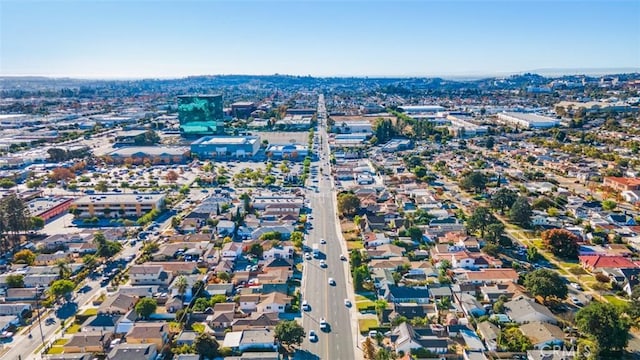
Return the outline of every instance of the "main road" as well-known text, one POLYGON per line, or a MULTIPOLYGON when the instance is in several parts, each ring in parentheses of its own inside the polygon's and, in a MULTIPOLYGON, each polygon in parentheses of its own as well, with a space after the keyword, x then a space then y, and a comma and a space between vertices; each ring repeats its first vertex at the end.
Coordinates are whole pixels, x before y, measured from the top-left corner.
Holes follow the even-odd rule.
POLYGON ((350 360, 362 358, 361 354, 354 345, 354 329, 358 329, 355 317, 355 307, 346 307, 345 298, 354 303, 352 287, 349 271, 348 262, 340 259, 341 254, 346 255, 346 247, 339 234, 335 194, 331 179, 322 174, 329 174, 328 168, 329 150, 325 126, 326 118, 323 95, 319 100, 318 119, 320 124, 318 134, 320 141, 317 159, 311 164, 323 169, 321 173, 312 175, 312 189, 307 188, 307 197, 310 201, 313 228, 307 236, 306 245, 311 248, 316 243, 320 248, 320 257, 304 261, 304 272, 302 288, 302 299, 307 301, 310 306, 309 311, 302 311, 302 322, 307 334, 312 330, 317 334, 317 341, 311 342, 307 336, 302 345, 302 350, 296 354, 296 359, 350 360), (320 321, 323 317, 328 322, 328 328, 324 331, 320 330, 320 321), (321 260, 325 261, 327 266, 323 269, 320 265, 321 260), (335 285, 328 284, 330 278, 335 280, 335 285), (321 239, 325 240, 327 244, 321 244, 321 239))

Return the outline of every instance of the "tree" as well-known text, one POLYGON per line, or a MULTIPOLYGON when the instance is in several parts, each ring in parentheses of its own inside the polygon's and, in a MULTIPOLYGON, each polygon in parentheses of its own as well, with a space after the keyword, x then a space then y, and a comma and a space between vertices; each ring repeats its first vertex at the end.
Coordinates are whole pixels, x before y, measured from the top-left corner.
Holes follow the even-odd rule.
POLYGON ((490 244, 486 244, 482 249, 482 251, 491 256, 495 257, 499 256, 500 252, 500 248, 499 246, 495 244, 489 243, 490 244))
POLYGON ((482 191, 486 188, 487 181, 487 177, 481 172, 477 171, 466 173, 461 180, 460 185, 463 189, 468 190, 475 190, 476 193, 480 193, 482 191))
POLYGON ((12 288, 20 288, 24 287, 24 275, 20 274, 11 274, 6 277, 5 281, 7 285, 7 287, 12 288))
POLYGON ((526 257, 528 262, 533 263, 534 263, 538 260, 540 256, 536 247, 534 246, 530 246, 532 247, 527 248, 527 252, 526 257))
POLYGON ((493 209, 498 210, 502 213, 504 213, 505 208, 510 208, 515 202, 518 196, 516 192, 510 189, 506 188, 501 188, 491 196, 490 204, 493 209))
POLYGON ((353 279, 354 287, 357 291, 361 291, 365 290, 364 285, 364 283, 370 276, 368 265, 364 264, 353 269, 353 279))
POLYGON ((261 260, 264 250, 261 244, 259 243, 255 243, 251 245, 248 252, 254 255, 261 260))
POLYGON ((552 229, 544 231, 541 235, 545 248, 552 252, 556 256, 569 259, 577 259, 579 248, 578 242, 580 240, 578 236, 565 229, 552 229))
POLYGON ((95 190, 99 192, 105 192, 108 190, 108 186, 106 181, 102 180, 103 181, 99 181, 94 187, 95 190))
POLYGON ((290 353, 293 347, 301 344, 303 340, 306 335, 304 328, 300 325, 294 320, 286 320, 278 323, 275 328, 274 333, 274 337, 279 341, 286 353, 290 353))
POLYGON ((532 210, 527 198, 521 196, 516 199, 511 208, 509 213, 509 217, 512 222, 521 226, 527 228, 529 227, 531 222, 532 210))
POLYGON ((375 349, 374 344, 370 337, 366 337, 362 345, 363 346, 363 350, 364 356, 366 360, 374 360, 375 358, 375 349))
POLYGON ((6 189, 8 189, 14 187, 16 184, 13 180, 5 178, 6 179, 0 179, 0 187, 6 189))
POLYGON ((32 229, 41 229, 43 228, 45 224, 45 220, 41 217, 36 217, 38 216, 34 217, 30 217, 29 220, 29 228, 32 229))
POLYGON ((552 297, 559 299, 565 299, 568 294, 568 289, 566 284, 561 276, 557 272, 546 269, 537 269, 526 276, 524 284, 528 291, 534 296, 539 296, 543 298, 545 302, 552 297))
POLYGON ((63 279, 61 280, 57 280, 52 283, 49 289, 50 293, 57 297, 64 296, 65 296, 73 291, 75 287, 75 283, 69 280, 63 279))
POLYGON ((179 175, 173 170, 169 170, 165 176, 165 180, 171 183, 173 183, 177 181, 179 177, 179 175))
POLYGON ((291 233, 290 238, 291 242, 293 243, 296 248, 302 248, 303 241, 304 237, 303 233, 299 231, 295 231, 291 233))
POLYGON ((11 193, 0 200, 0 241, 1 239, 4 252, 11 251, 13 254, 20 244, 21 238, 20 234, 30 228, 30 213, 22 198, 13 193, 11 193))
POLYGON ((581 333, 586 334, 597 343, 600 353, 616 352, 624 350, 628 343, 630 324, 627 318, 622 316, 620 312, 616 306, 609 303, 592 302, 578 311, 576 315, 576 324, 581 333))
POLYGON ((53 181, 57 182, 60 181, 65 181, 65 182, 71 179, 75 178, 75 175, 70 169, 62 167, 58 167, 60 168, 53 169, 51 173, 49 174, 49 178, 53 181))
POLYGON ((412 240, 417 242, 421 242, 423 238, 423 233, 421 229, 417 227, 413 226, 408 229, 407 230, 408 233, 412 240))
POLYGON ((97 257, 94 255, 89 254, 82 257, 82 261, 86 269, 87 268, 92 269, 97 263, 97 257))
POLYGON ((489 136, 486 141, 485 145, 487 149, 492 150, 495 144, 495 139, 493 137, 489 136))
POLYGON ((58 270, 59 278, 62 279, 68 279, 71 275, 71 270, 66 260, 61 259, 56 262, 56 266, 58 270))
POLYGON ((194 347, 196 351, 200 356, 202 358, 212 359, 218 356, 219 345, 217 341, 207 333, 200 333, 196 338, 194 342, 194 347))
POLYGON ((173 285, 182 299, 184 300, 184 296, 189 286, 188 281, 186 277, 181 275, 175 280, 173 285))
POLYGON ((144 297, 137 302, 135 306, 135 311, 141 318, 146 319, 155 312, 157 307, 157 303, 155 299, 147 297, 144 297))
POLYGON ((353 215, 360 207, 360 200, 355 194, 351 193, 342 193, 337 196, 338 205, 338 209, 341 214, 345 216, 353 215))
POLYGON ((27 249, 24 249, 19 251, 14 255, 13 262, 16 263, 21 264, 25 264, 31 266, 35 262, 36 256, 31 250, 27 249))
POLYGON ((353 269, 354 269, 360 266, 363 262, 363 260, 361 252, 357 249, 352 249, 350 253, 349 261, 352 268, 353 269))
POLYGON ((382 316, 384 310, 387 309, 388 305, 387 301, 383 299, 379 299, 374 302, 375 306, 376 313, 380 319, 381 315, 382 316))
POLYGON ((486 241, 497 243, 503 235, 505 227, 503 223, 497 222, 488 225, 486 231, 486 236, 484 237, 486 241))
POLYGON ((221 272, 217 274, 217 278, 225 282, 229 282, 230 278, 230 277, 229 273, 225 272, 221 272))
POLYGON ((515 352, 524 352, 528 350, 533 348, 531 343, 529 339, 522 333, 518 327, 513 327, 507 329, 500 333, 498 341, 500 346, 506 351, 515 352))
POLYGON ((603 210, 609 211, 613 210, 617 207, 617 203, 615 201, 608 199, 603 201, 602 202, 602 206, 603 210))
POLYGON ((481 237, 484 238, 485 231, 489 224, 493 223, 495 220, 489 209, 486 207, 479 207, 475 208, 471 216, 467 220, 466 226, 468 231, 473 232, 477 230, 481 230, 481 237))

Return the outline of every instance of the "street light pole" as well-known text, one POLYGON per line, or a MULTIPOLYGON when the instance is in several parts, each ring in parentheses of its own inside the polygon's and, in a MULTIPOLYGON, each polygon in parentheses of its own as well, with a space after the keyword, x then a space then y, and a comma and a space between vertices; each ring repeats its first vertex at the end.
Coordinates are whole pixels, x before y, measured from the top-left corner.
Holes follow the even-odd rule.
MULTIPOLYGON (((40 312, 40 308, 39 303, 40 305, 39 299, 40 301, 41 291, 40 293, 41 287, 37 285, 36 290, 36 308, 39 326, 41 336, 42 346, 42 351, 45 351, 44 350, 45 340, 42 328, 42 321, 40 312)), ((41 359, 42 357, 42 352, 41 353, 41 359)))

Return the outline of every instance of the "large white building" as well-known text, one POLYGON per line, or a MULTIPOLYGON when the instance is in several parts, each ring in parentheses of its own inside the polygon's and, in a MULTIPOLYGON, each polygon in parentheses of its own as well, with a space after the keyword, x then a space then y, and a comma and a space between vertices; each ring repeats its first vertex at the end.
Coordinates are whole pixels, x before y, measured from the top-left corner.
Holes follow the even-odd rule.
POLYGON ((549 117, 528 113, 504 112, 497 115, 499 121, 519 128, 534 129, 550 128, 556 126, 560 125, 560 120, 549 117))
POLYGON ((400 106, 399 108, 403 110, 407 115, 416 114, 437 113, 447 110, 443 107, 438 105, 416 105, 412 106, 400 106))
POLYGON ((161 210, 164 206, 165 198, 165 194, 112 194, 96 194, 84 196, 76 200, 73 205, 78 211, 78 217, 87 217, 124 218, 139 217, 155 209, 161 210))

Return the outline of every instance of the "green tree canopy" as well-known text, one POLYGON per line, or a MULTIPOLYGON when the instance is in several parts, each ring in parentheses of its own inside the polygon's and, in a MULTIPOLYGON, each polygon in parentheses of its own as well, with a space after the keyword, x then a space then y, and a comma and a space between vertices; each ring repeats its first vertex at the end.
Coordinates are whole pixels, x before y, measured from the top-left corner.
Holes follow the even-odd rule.
POLYGON ((254 243, 250 246, 249 251, 249 253, 254 255, 261 260, 264 250, 261 244, 259 243, 254 243))
POLYGON ((510 208, 515 202, 518 196, 516 192, 510 189, 506 188, 501 188, 491 196, 490 204, 493 209, 498 210, 502 213, 504 213, 505 208, 510 208))
POLYGON ((27 249, 24 249, 19 251, 14 255, 13 262, 19 264, 25 264, 31 266, 35 262, 36 256, 31 250, 27 249))
POLYGON ((466 225, 468 232, 474 232, 480 230, 482 239, 484 238, 485 232, 488 226, 496 221, 491 212, 487 207, 476 207, 471 216, 467 220, 466 225))
POLYGON ((628 339, 630 326, 628 319, 622 316, 617 307, 613 304, 596 302, 592 302, 578 311, 576 315, 576 325, 581 332, 588 335, 593 340, 597 343, 600 353, 617 352, 625 349, 628 343, 628 339))
POLYGON ((146 319, 155 312, 157 307, 157 303, 155 299, 147 297, 144 297, 137 302, 135 306, 135 312, 142 318, 146 319))
POLYGON ((475 190, 476 194, 481 192, 485 189, 488 180, 485 174, 481 172, 477 171, 473 171, 468 173, 463 176, 460 182, 461 187, 466 190, 475 190))
POLYGON ((291 352, 292 348, 301 344, 306 334, 304 329, 297 321, 293 320, 286 320, 278 323, 275 328, 274 335, 277 340, 281 343, 283 348, 287 353, 291 352))
POLYGON ((360 207, 360 200, 355 194, 351 193, 340 193, 337 198, 338 204, 338 210, 342 215, 347 216, 354 215, 360 207))
POLYGON ((194 346, 197 353, 203 357, 208 359, 212 359, 218 356, 218 352, 219 346, 218 342, 212 337, 208 334, 204 333, 200 333, 196 338, 194 342, 194 346))
POLYGON ((7 287, 12 288, 20 288, 24 287, 24 275, 20 274, 11 274, 6 277, 5 282, 6 280, 7 287))
POLYGON ((57 297, 64 296, 65 296, 73 291, 75 287, 75 285, 72 281, 63 279, 61 280, 57 280, 52 283, 49 289, 50 293, 57 297))
POLYGON ((531 222, 532 210, 527 198, 521 196, 516 199, 511 208, 509 214, 510 221, 523 227, 528 228, 531 222))
POLYGON ((538 269, 526 275, 524 284, 528 291, 534 296, 541 296, 546 302, 549 298, 554 297, 560 299, 565 299, 568 294, 568 289, 566 284, 561 276, 557 272, 546 269, 538 269))

